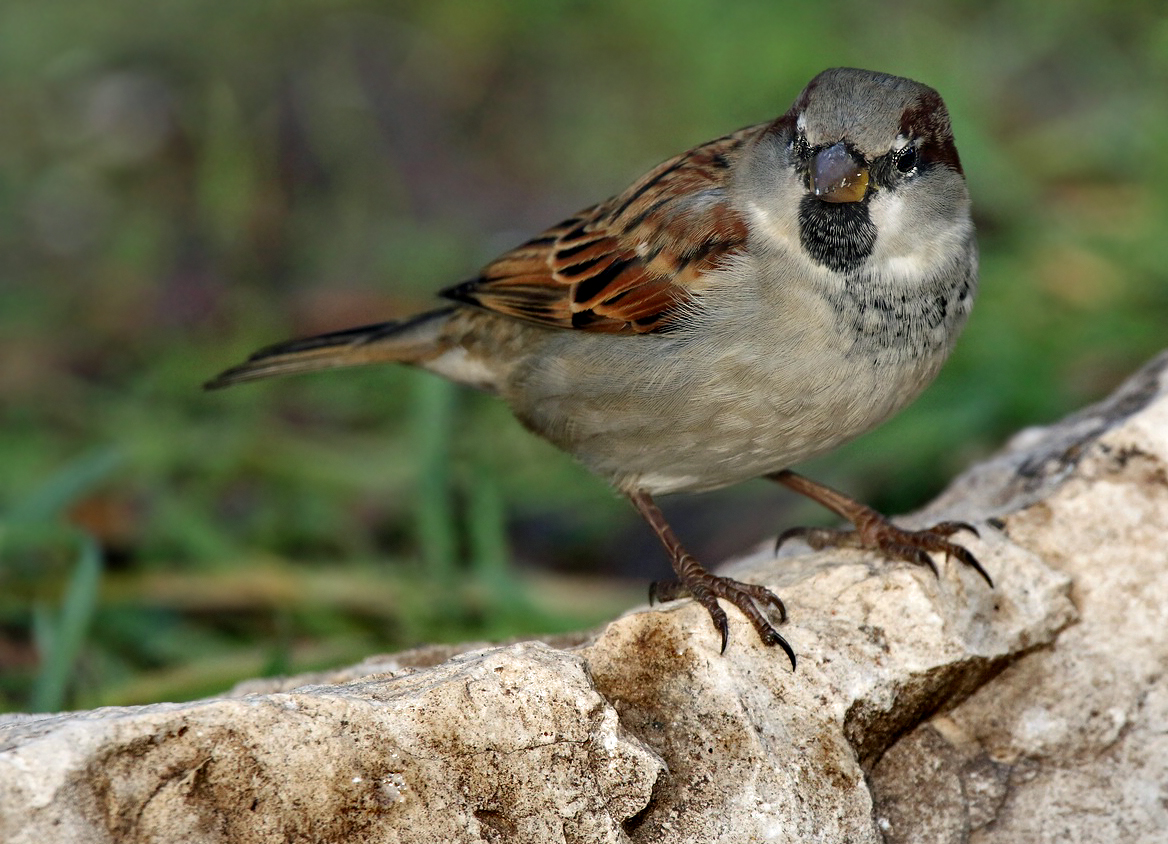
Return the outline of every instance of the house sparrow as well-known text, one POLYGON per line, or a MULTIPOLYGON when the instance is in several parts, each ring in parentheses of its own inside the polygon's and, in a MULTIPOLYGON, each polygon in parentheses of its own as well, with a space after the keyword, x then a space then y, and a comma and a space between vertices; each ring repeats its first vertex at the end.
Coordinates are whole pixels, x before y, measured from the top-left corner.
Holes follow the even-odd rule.
POLYGON ((441 292, 450 304, 416 316, 274 345, 207 382, 213 388, 275 375, 386 361, 406 363, 502 396, 525 426, 574 456, 628 497, 666 546, 677 580, 654 586, 662 600, 690 594, 709 611, 725 651, 729 627, 718 597, 738 606, 767 645, 778 644, 795 666, 795 653, 761 610, 769 606, 785 621, 784 603, 768 588, 710 574, 683 548, 653 500, 660 493, 709 490, 763 475, 812 498, 854 524, 854 531, 795 528, 779 538, 799 536, 815 548, 846 544, 933 567, 930 551, 955 557, 991 580, 969 551, 948 538, 969 525, 950 521, 919 532, 897 528, 874 510, 785 468, 854 439, 908 404, 936 375, 966 321, 977 287, 977 252, 967 191, 946 108, 934 89, 902 77, 838 67, 815 76, 784 115, 705 143, 662 163, 620 194, 584 210, 492 261, 474 278, 441 292))

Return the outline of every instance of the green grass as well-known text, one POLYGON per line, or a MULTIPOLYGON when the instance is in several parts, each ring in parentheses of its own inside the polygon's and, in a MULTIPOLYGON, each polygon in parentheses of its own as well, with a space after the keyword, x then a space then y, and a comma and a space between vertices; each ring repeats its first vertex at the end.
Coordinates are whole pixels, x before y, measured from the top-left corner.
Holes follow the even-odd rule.
MULTIPOLYGON (((204 394, 199 383, 261 345, 291 336, 407 314, 523 237, 622 187, 647 167, 691 144, 779 113, 818 69, 844 63, 902 73, 936 85, 949 103, 981 233, 983 289, 966 335, 937 384, 906 414, 814 466, 815 473, 893 512, 914 506, 1020 426, 1050 421, 1104 393, 1165 343, 1168 304, 1168 21, 1156 3, 1006 2, 777 4, 772 2, 497 2, 80 3, 11 2, 0 9, 0 612, 0 710, 90 706, 208 695, 248 676, 324 667, 412 644, 585 627, 641 599, 643 584, 604 579, 651 544, 626 505, 564 456, 526 434, 497 402, 410 370, 369 368, 204 394), (543 575, 550 564, 577 575, 543 575)), ((702 498, 716 528, 676 525, 696 547, 740 548, 815 511, 775 512, 772 524, 744 524, 739 505, 770 491, 748 487, 702 498)), ((662 571, 665 557, 654 549, 642 568, 662 571)))

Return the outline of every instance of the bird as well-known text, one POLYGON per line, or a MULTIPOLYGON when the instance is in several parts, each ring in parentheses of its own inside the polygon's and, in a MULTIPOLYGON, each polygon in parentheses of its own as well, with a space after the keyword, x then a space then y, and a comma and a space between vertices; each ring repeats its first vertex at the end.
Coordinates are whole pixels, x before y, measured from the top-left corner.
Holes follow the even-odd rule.
POLYGON ((365 364, 403 363, 500 396, 526 428, 573 456, 629 500, 667 550, 675 577, 651 586, 650 601, 691 597, 706 609, 726 651, 730 628, 720 599, 740 609, 765 645, 778 645, 795 668, 796 652, 770 621, 787 622, 786 606, 771 588, 709 573, 682 545, 654 500, 663 494, 707 491, 758 477, 769 478, 821 504, 852 524, 852 529, 791 528, 777 542, 799 538, 813 548, 854 547, 937 569, 931 554, 955 558, 994 584, 973 553, 950 537, 974 526, 950 520, 919 531, 899 528, 877 511, 789 468, 833 449, 880 424, 913 400, 936 376, 967 321, 978 286, 978 253, 969 197, 946 106, 935 89, 904 77, 842 66, 816 74, 782 115, 701 144, 659 164, 622 192, 569 217, 488 263, 476 276, 439 292, 442 304, 424 313, 267 346, 204 384, 209 390, 272 376, 365 364))

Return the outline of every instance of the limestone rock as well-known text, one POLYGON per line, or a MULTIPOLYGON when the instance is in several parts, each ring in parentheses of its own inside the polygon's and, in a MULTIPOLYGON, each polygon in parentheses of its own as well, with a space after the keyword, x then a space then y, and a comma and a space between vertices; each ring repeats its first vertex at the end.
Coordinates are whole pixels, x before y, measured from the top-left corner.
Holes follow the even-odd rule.
POLYGON ((872 781, 889 842, 1162 842, 1168 839, 1168 395, 1168 355, 1160 355, 1108 400, 1047 429, 1022 432, 998 457, 960 477, 939 503, 946 508, 973 501, 984 514, 1001 517, 1004 534, 1071 579, 1078 619, 1049 646, 1028 654, 951 711, 926 721, 897 744, 874 769, 872 781), (963 798, 934 805, 935 787, 912 793, 907 784, 923 779, 960 793, 963 798))
POLYGON ((351 682, 185 704, 117 708, 10 722, 0 735, 0 840, 7 842, 122 842, 401 841, 621 841, 621 824, 645 807, 665 764, 620 725, 613 707, 595 691, 582 658, 535 642, 463 654, 429 670, 369 675, 351 682))
POLYGON ((736 577, 768 583, 785 599, 791 616, 783 631, 800 656, 796 672, 778 650, 765 648, 733 607, 730 647, 723 656, 706 612, 689 600, 631 612, 580 644, 525 643, 471 650, 428 649, 376 658, 337 672, 249 683, 218 699, 45 716, 0 716, 0 841, 136 841, 247 842, 306 841, 466 842, 751 841, 896 842, 1161 841, 1168 823, 1168 409, 1167 356, 1151 362, 1111 399, 1051 427, 1021 433, 1001 454, 968 472, 911 524, 954 518, 975 522, 982 536, 967 543, 996 580, 994 590, 959 562, 942 563, 940 580, 924 569, 851 551, 756 556, 731 566, 736 577))

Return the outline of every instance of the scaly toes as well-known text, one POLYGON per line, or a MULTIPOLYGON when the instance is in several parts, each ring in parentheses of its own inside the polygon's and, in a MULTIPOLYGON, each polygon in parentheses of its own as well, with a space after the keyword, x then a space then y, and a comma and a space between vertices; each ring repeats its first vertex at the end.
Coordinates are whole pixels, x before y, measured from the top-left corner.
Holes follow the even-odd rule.
MULTIPOLYGON (((773 606, 779 613, 781 623, 785 623, 787 619, 787 612, 783 601, 769 589, 761 585, 744 583, 736 581, 730 581, 751 600, 760 604, 773 606)), ((739 602, 731 598, 727 598, 739 606, 739 602)))
POLYGON ((657 600, 662 603, 690 595, 689 590, 679 580, 666 580, 664 581, 653 581, 649 588, 649 602, 652 606, 657 600))
POLYGON ((720 633, 721 643, 720 652, 724 654, 728 644, 729 629, 727 616, 718 604, 716 599, 711 594, 707 593, 700 597, 694 596, 707 610, 716 629, 720 633))
POLYGON ((972 568, 993 588, 992 580, 975 556, 962 545, 950 541, 948 537, 959 531, 968 531, 979 537, 978 532, 973 526, 963 522, 943 522, 933 527, 917 531, 904 530, 884 521, 875 532, 875 549, 890 557, 928 566, 939 577, 939 572, 930 552, 944 554, 947 559, 952 557, 972 568))
POLYGON ((946 521, 929 528, 917 531, 901 529, 874 512, 854 530, 796 527, 784 531, 776 541, 775 552, 786 541, 793 538, 802 539, 813 551, 829 548, 859 548, 878 552, 886 557, 929 567, 939 578, 939 569, 930 554, 942 553, 974 569, 992 589, 993 581, 975 556, 963 546, 947 539, 954 534, 963 531, 981 536, 974 526, 962 521, 946 521))
POLYGON ((930 568, 936 577, 940 576, 939 570, 928 551, 937 550, 931 547, 927 548, 913 542, 901 536, 893 536, 882 542, 872 550, 876 550, 888 559, 899 560, 930 568))
POLYGON ((737 606, 753 625, 762 642, 769 646, 777 645, 785 652, 794 668, 796 661, 794 651, 786 640, 774 628, 758 606, 770 606, 778 612, 781 624, 787 620, 786 607, 780 598, 764 586, 746 583, 702 572, 685 582, 678 580, 654 582, 650 587, 650 604, 655 600, 666 601, 690 595, 706 609, 721 639, 721 649, 723 654, 728 644, 729 630, 727 615, 718 602, 719 597, 737 606))
POLYGON ((943 521, 921 532, 948 537, 958 532, 965 531, 971 533, 976 537, 980 537, 979 531, 972 525, 966 522, 960 521, 943 521))
POLYGON ((764 644, 770 646, 778 645, 786 654, 791 662, 793 671, 796 664, 795 654, 788 642, 774 628, 756 604, 769 605, 779 610, 782 621, 786 621, 786 609, 782 601, 767 588, 759 585, 743 583, 729 578, 715 576, 711 576, 707 586, 711 595, 725 599, 739 608, 752 624, 764 644))

